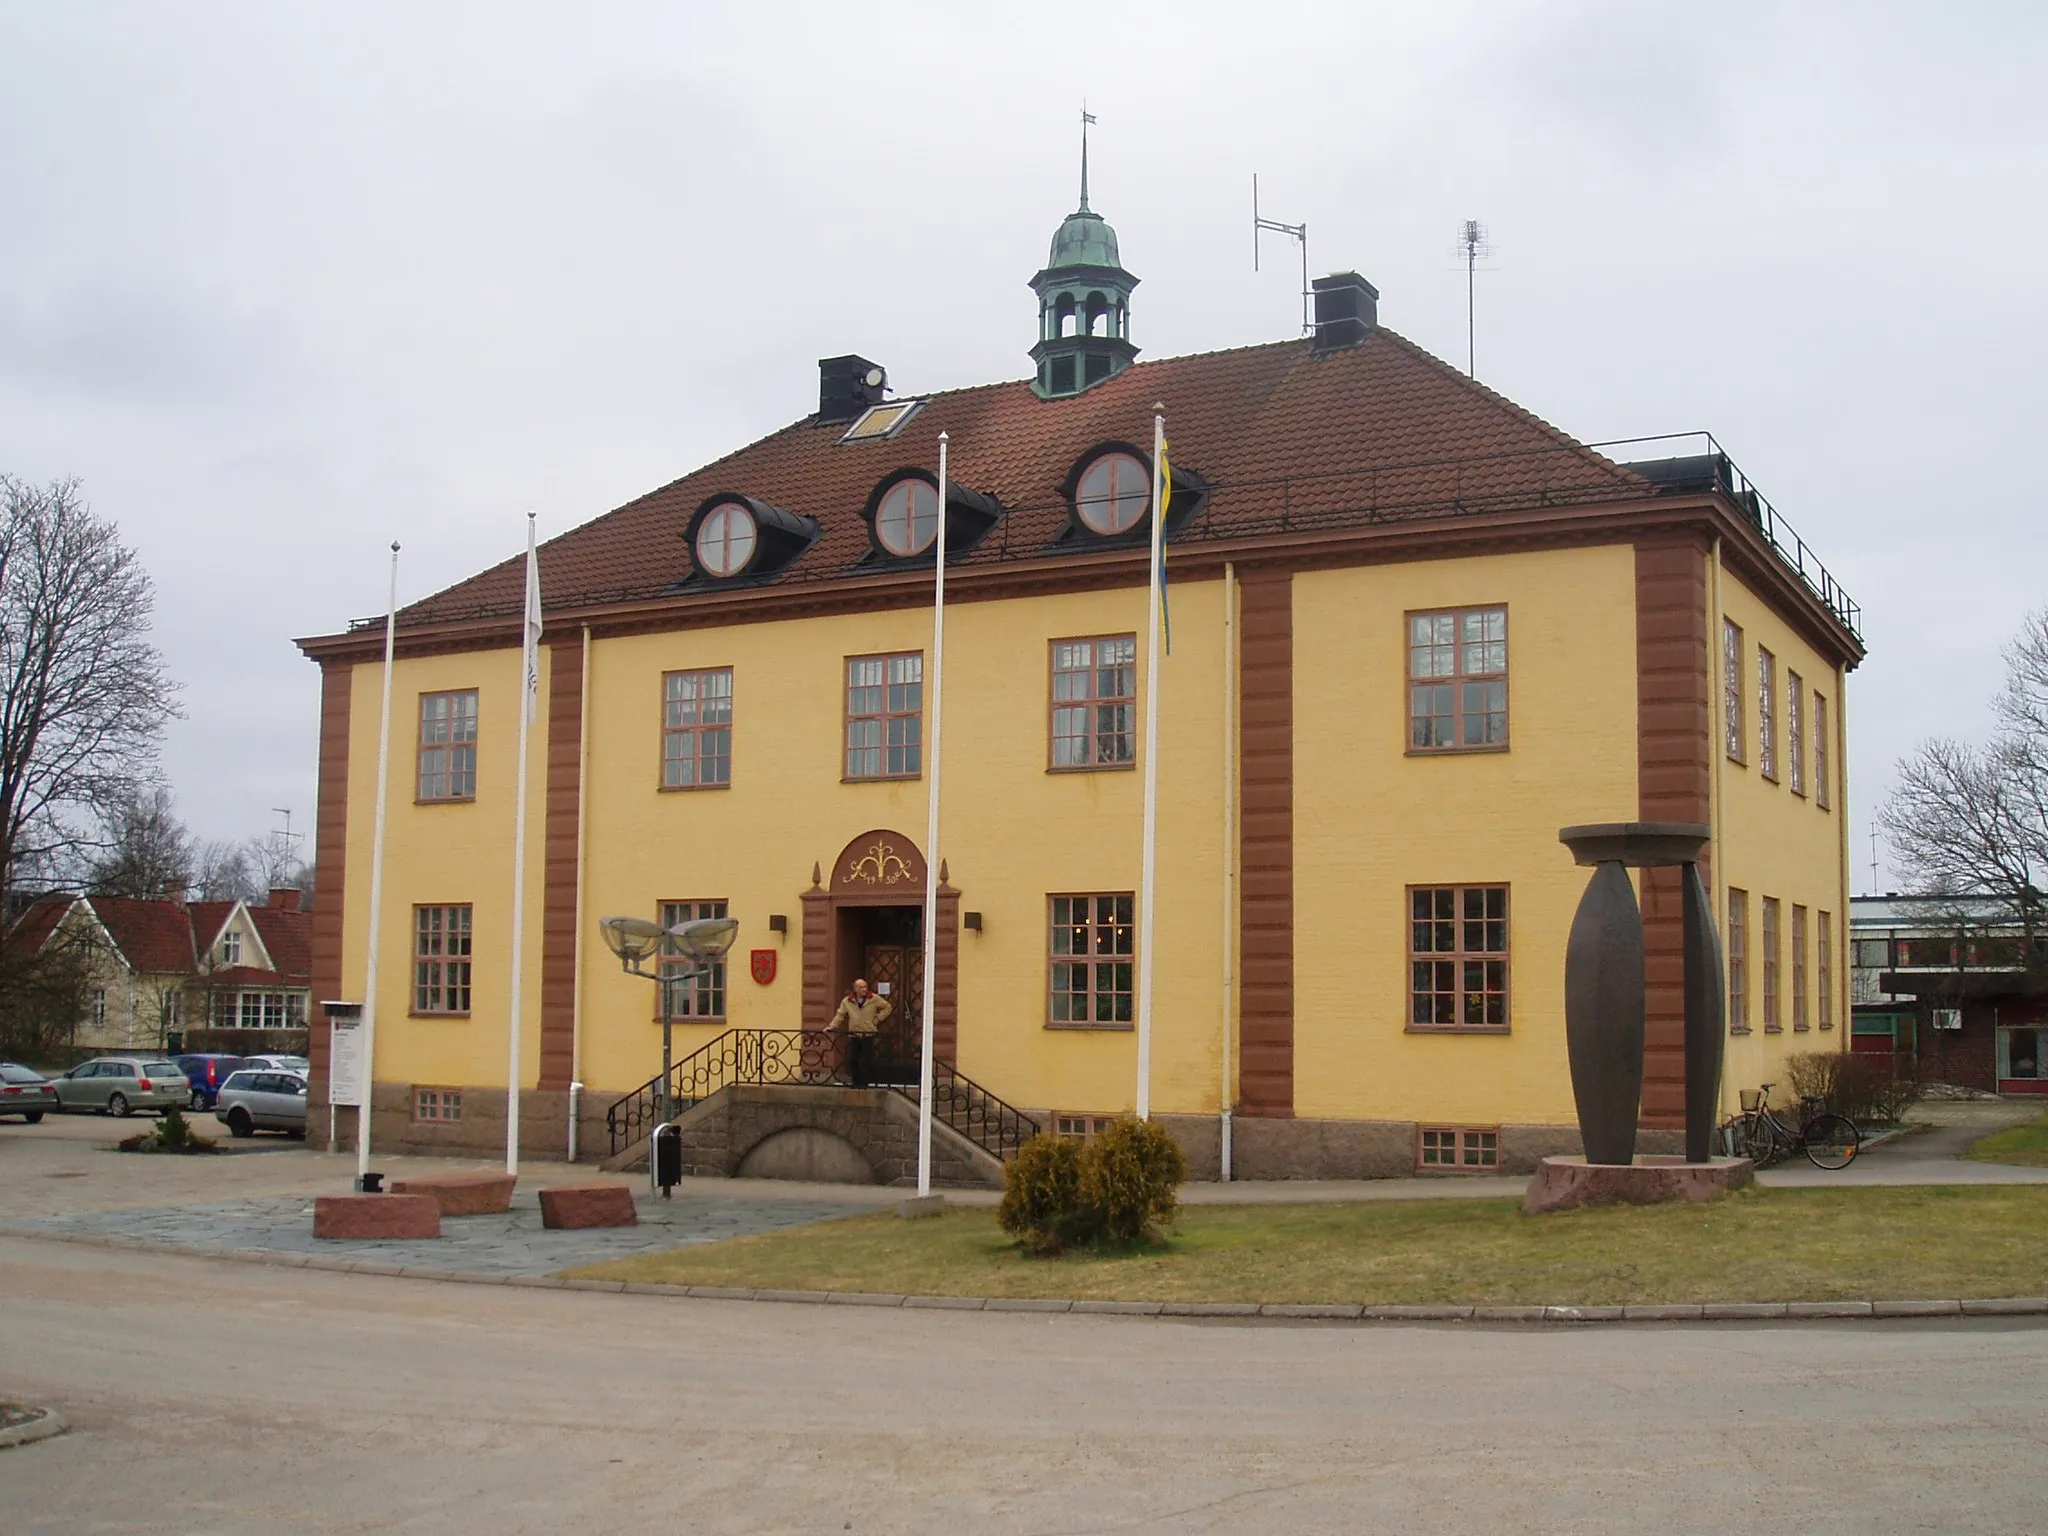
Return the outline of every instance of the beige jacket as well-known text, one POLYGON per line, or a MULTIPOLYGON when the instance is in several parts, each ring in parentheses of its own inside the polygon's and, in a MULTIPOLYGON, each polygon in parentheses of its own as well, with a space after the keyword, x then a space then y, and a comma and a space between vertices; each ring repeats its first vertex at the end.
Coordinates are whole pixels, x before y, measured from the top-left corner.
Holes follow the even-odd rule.
POLYGON ((871 992, 864 1001, 857 1001, 850 993, 843 998, 831 1022, 831 1028, 843 1029, 854 1035, 871 1035, 876 1033, 879 1026, 892 1013, 892 1005, 888 999, 871 992))

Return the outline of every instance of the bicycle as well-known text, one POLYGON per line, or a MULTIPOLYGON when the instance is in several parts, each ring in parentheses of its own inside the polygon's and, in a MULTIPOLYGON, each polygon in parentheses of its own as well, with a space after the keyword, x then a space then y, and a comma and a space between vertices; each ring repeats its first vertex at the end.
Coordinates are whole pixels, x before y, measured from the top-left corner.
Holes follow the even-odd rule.
POLYGON ((1802 1099, 1800 1126, 1795 1130, 1768 1106, 1768 1098, 1774 1084, 1766 1083, 1758 1090, 1741 1090, 1742 1112, 1722 1124, 1718 1136, 1727 1155, 1749 1158, 1761 1169, 1801 1151, 1818 1168, 1835 1172, 1847 1167, 1860 1151, 1861 1133, 1850 1118, 1824 1110, 1825 1100, 1810 1096, 1802 1099))

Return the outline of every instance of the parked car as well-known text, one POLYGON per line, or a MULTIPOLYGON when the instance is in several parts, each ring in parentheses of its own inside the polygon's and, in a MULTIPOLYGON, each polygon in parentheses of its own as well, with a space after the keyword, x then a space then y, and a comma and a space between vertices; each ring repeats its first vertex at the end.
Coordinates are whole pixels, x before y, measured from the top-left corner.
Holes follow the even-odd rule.
POLYGON ((203 1111, 211 1108, 220 1087, 231 1074, 246 1064, 243 1058, 221 1053, 198 1053, 177 1056, 174 1061, 190 1086, 189 1109, 203 1111))
POLYGON ((249 1138, 258 1129, 276 1130, 303 1137, 307 1127, 307 1078, 301 1073, 243 1069, 232 1074, 219 1090, 215 1105, 215 1117, 226 1125, 234 1138, 249 1138))
POLYGON ((306 1057, 288 1054, 266 1054, 243 1058, 240 1065, 247 1068, 295 1073, 301 1076, 310 1076, 310 1061, 306 1057))
POLYGON ((189 1100, 189 1086, 174 1062, 158 1058, 138 1057, 103 1057, 88 1061, 53 1080, 60 1110, 71 1112, 104 1112, 123 1117, 138 1109, 184 1108, 189 1100))
POLYGON ((53 1087, 41 1074, 26 1066, 9 1062, 0 1062, 0 1116, 20 1115, 29 1125, 40 1122, 45 1113, 57 1110, 59 1103, 53 1087))

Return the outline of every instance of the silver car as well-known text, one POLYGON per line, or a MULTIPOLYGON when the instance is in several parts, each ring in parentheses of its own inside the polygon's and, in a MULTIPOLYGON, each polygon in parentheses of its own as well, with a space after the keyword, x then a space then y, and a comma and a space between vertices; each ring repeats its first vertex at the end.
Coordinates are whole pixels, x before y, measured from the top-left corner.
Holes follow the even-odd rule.
POLYGON ((160 1111, 169 1107, 185 1108, 189 1101, 189 1085, 175 1063, 157 1058, 139 1057, 104 1057, 83 1063, 53 1080, 59 1107, 66 1112, 105 1112, 120 1117, 142 1109, 160 1111))
POLYGON ((307 1078, 299 1073, 244 1068, 233 1073, 218 1090, 214 1113, 236 1139, 251 1137, 257 1129, 277 1130, 304 1137, 307 1118, 307 1078))
POLYGON ((31 1068, 11 1062, 0 1062, 0 1116, 19 1115, 30 1125, 39 1122, 45 1113, 58 1109, 58 1101, 52 1084, 31 1068))

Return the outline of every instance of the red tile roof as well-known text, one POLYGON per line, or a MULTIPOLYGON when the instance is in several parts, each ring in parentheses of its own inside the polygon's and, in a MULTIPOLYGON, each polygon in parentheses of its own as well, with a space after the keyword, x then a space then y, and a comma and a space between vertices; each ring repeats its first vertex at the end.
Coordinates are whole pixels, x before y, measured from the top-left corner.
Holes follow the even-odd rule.
POLYGON ((38 898, 16 919, 8 942, 18 953, 31 954, 38 952, 47 941, 64 915, 79 900, 75 894, 55 893, 38 898))
POLYGON ((233 901, 201 901, 189 902, 186 909, 192 932, 195 955, 206 955, 220 935, 236 905, 233 901))
MULTIPOLYGON (((937 433, 950 434, 952 479, 1001 501, 1006 515, 960 562, 964 567, 1075 553, 1062 486, 1082 455, 1103 442, 1123 440, 1150 452, 1154 401, 1162 402, 1175 469, 1198 472, 1211 486, 1207 503, 1174 536, 1176 541, 1273 534, 1450 513, 1632 499, 1653 493, 1649 484, 1393 333, 1377 328, 1359 345, 1316 357, 1306 339, 1142 363, 1078 396, 1042 401, 1024 381, 935 393, 894 440, 839 446, 845 424, 819 425, 807 418, 543 545, 539 561, 546 608, 571 608, 659 596, 692 573, 685 528, 698 505, 717 492, 747 494, 819 521, 822 536, 765 586, 858 576, 871 547, 864 512, 877 481, 904 466, 935 468, 937 433)), ((522 559, 514 558, 402 610, 401 624, 516 615, 523 601, 522 559)))
POLYGON ((312 912, 269 906, 255 905, 247 909, 276 969, 276 980, 295 985, 309 985, 312 912))
POLYGON ((192 928, 185 910, 169 900, 94 895, 87 899, 133 971, 153 974, 188 973, 196 969, 192 928))

